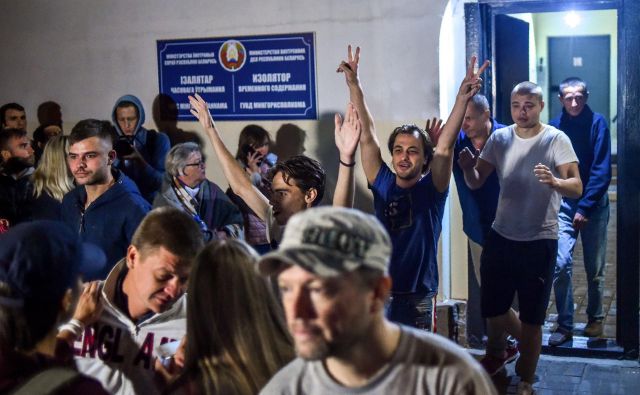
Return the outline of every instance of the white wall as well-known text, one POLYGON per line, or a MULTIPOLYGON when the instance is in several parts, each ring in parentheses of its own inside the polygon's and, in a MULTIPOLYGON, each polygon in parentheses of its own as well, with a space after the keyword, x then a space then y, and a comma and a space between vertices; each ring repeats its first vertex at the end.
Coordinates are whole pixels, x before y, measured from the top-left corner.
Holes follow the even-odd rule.
MULTIPOLYGON (((346 54, 346 45, 351 43, 362 47, 361 78, 383 148, 383 156, 387 161, 386 140, 392 129, 402 123, 423 124, 425 119, 435 116, 447 117, 465 70, 463 0, 452 0, 446 25, 441 26, 447 0, 402 0, 398 1, 368 0, 337 1, 285 0, 264 1, 240 0, 229 2, 198 0, 171 1, 165 0, 110 1, 46 0, 15 1, 0 0, 0 46, 5 56, 0 68, 0 103, 15 101, 26 106, 30 131, 37 127, 36 110, 38 105, 49 99, 61 103, 66 133, 80 120, 88 117, 108 119, 115 100, 124 93, 132 93, 141 98, 147 113, 146 127, 155 128, 151 114, 152 103, 158 92, 156 40, 299 32, 316 32, 316 56, 317 94, 320 117, 319 121, 298 121, 294 123, 306 131, 305 154, 320 160, 328 170, 328 195, 332 194, 338 167, 333 138, 333 112, 344 110, 349 96, 342 76, 334 71, 346 54), (442 32, 445 48, 439 52, 439 39, 442 32)), ((446 278, 447 296, 466 298, 466 239, 462 233, 458 200, 452 187, 452 227, 445 226, 443 237, 447 256, 451 253, 451 261, 459 263, 446 278)), ((226 143, 235 152, 237 137, 245 122, 218 122, 226 143)), ((371 195, 359 165, 356 207, 372 210, 371 195)), ((209 160, 207 175, 225 189, 227 184, 215 160, 209 160)), ((284 121, 260 121, 273 135, 284 121)), ((184 130, 201 132, 196 122, 182 122, 178 126, 184 130)), ((212 150, 207 148, 209 158, 213 156, 212 150)))
MULTIPOLYGON (((361 0, 345 1, 277 0, 273 1, 239 0, 232 2, 197 0, 82 1, 78 0, 47 1, 43 0, 18 1, 0 0, 0 46, 4 55, 0 67, 0 103, 15 101, 26 106, 30 131, 38 125, 35 115, 38 104, 49 99, 61 103, 67 133, 78 120, 91 117, 108 119, 115 99, 126 92, 140 96, 148 113, 146 125, 152 128, 151 105, 158 92, 156 40, 166 39, 299 32, 312 31, 316 33, 317 93, 321 121, 295 122, 307 132, 306 154, 322 160, 322 156, 334 149, 332 112, 344 110, 348 96, 343 76, 335 73, 336 66, 346 56, 346 44, 351 43, 362 46, 361 77, 383 143, 393 127, 406 122, 420 123, 428 116, 438 115, 438 35, 446 0, 425 1, 415 0, 407 1, 361 0)), ((219 122, 227 144, 235 150, 238 134, 245 122, 219 122)), ((226 184, 214 161, 210 161, 208 175, 224 187, 226 184)), ((284 122, 260 122, 273 133, 284 122)), ((186 130, 199 130, 197 124, 189 122, 178 125, 186 130)), ((337 172, 337 164, 325 162, 331 177, 337 172)), ((359 195, 361 205, 370 207, 367 196, 359 195)), ((366 191, 364 180, 360 173, 359 186, 366 191)))

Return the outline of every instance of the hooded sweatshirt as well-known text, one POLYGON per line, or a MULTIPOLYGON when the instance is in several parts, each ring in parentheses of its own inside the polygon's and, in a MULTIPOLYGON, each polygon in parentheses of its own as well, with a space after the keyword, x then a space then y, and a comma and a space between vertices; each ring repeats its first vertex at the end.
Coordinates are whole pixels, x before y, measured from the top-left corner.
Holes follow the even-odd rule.
POLYGON ((119 104, 123 102, 132 102, 138 111, 138 120, 133 138, 133 145, 140 153, 146 163, 141 162, 129 159, 124 160, 119 158, 116 162, 115 166, 122 171, 135 182, 144 198, 150 203, 152 203, 155 195, 162 185, 163 176, 165 171, 165 162, 166 156, 170 148, 170 143, 167 135, 152 130, 148 130, 143 127, 145 120, 145 113, 141 102, 136 96, 130 95, 126 95, 119 98, 115 104, 112 113, 112 119, 119 137, 125 136, 117 121, 116 110, 119 104))
POLYGON ((103 302, 103 310, 95 324, 87 327, 81 337, 74 342, 74 349, 78 370, 83 373, 100 381, 107 391, 114 394, 158 394, 159 392, 154 381, 154 367, 158 352, 157 348, 162 344, 181 339, 186 333, 186 295, 182 295, 169 309, 161 313, 145 315, 140 321, 135 322, 124 312, 117 307, 115 302, 119 279, 127 269, 124 258, 114 268, 105 281, 101 282, 101 298, 103 302))
POLYGON ((134 183, 126 176, 117 170, 112 170, 116 183, 84 209, 87 196, 85 186, 79 186, 64 196, 62 204, 62 220, 75 231, 79 233, 82 240, 96 245, 102 249, 106 256, 106 264, 103 270, 89 272, 81 270, 85 281, 104 279, 115 264, 124 257, 134 232, 139 224, 150 209, 150 204, 143 199, 134 183))
POLYGON ((610 132, 606 120, 601 114, 593 112, 587 104, 577 117, 573 117, 563 109, 561 116, 550 121, 549 124, 565 132, 570 139, 579 160, 579 170, 581 179, 584 186, 582 198, 576 199, 563 198, 564 202, 568 204, 578 212, 588 218, 597 206, 600 200, 607 192, 612 177, 611 160, 611 141, 610 132))

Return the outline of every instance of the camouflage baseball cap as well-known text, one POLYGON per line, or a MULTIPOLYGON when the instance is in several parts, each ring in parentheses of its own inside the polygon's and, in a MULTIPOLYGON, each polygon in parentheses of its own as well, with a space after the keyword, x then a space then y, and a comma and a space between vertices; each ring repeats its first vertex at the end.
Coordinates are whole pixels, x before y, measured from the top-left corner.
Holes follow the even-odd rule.
POLYGON ((321 276, 329 276, 336 275, 363 267, 379 270, 386 273, 391 255, 391 242, 388 234, 380 222, 373 216, 354 209, 330 207, 319 207, 305 210, 291 217, 286 226, 282 241, 276 251, 264 255, 259 262, 259 271, 266 275, 275 273, 290 265, 298 265, 309 271, 321 276))

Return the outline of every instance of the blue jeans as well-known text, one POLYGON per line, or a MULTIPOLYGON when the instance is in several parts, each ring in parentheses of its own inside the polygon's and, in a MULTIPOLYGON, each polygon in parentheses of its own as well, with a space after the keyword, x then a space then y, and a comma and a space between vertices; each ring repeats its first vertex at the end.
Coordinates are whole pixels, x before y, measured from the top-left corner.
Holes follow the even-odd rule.
POLYGON ((554 277, 554 289, 558 314, 558 326, 564 330, 573 331, 573 323, 574 305, 572 283, 572 272, 573 254, 578 234, 580 234, 583 248, 584 262, 587 277, 588 293, 588 302, 586 311, 590 322, 604 318, 602 305, 604 282, 604 271, 606 254, 607 234, 607 227, 609 219, 609 204, 608 195, 605 194, 589 217, 586 226, 579 231, 574 229, 572 223, 577 207, 575 202, 570 203, 563 199, 559 215, 559 230, 558 253, 554 277))
POLYGON ((436 293, 426 295, 416 294, 393 294, 385 307, 385 315, 391 321, 431 332, 435 332, 435 307, 436 293))

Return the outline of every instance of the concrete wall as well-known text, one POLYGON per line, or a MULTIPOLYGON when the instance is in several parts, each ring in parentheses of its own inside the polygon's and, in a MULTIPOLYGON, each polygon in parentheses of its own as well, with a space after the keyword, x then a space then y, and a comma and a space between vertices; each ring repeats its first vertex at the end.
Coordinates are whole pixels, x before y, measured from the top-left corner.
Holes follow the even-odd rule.
MULTIPOLYGON (((124 93, 136 94, 145 105, 147 116, 146 127, 157 128, 150 109, 158 91, 156 40, 313 31, 316 35, 316 66, 319 121, 294 122, 306 132, 305 154, 318 159, 328 168, 327 201, 331 197, 338 167, 337 154, 333 141, 333 112, 344 111, 349 96, 342 76, 334 71, 346 54, 346 45, 351 43, 362 47, 361 78, 370 107, 375 119, 380 140, 385 145, 392 128, 403 123, 423 124, 425 119, 435 116, 447 117, 464 72, 464 16, 462 0, 450 1, 446 25, 442 24, 448 0, 405 0, 393 2, 383 0, 325 1, 297 0, 277 0, 266 2, 255 0, 239 0, 232 2, 197 0, 148 0, 126 1, 36 0, 13 2, 4 0, 0 20, 0 47, 5 55, 0 63, 0 104, 15 100, 26 107, 30 132, 37 126, 36 109, 43 101, 52 100, 62 105, 65 133, 69 132, 76 122, 85 118, 109 119, 114 101, 124 93)), ((451 191, 453 220, 450 228, 447 214, 443 233, 445 260, 456 262, 452 270, 447 265, 442 271, 443 295, 466 298, 466 239, 462 233, 458 201, 454 186, 451 191)), ((217 122, 227 144, 234 152, 237 146, 237 137, 245 122, 217 122)), ((356 207, 372 210, 371 195, 358 165, 356 207)), ((227 184, 215 160, 209 160, 207 175, 224 188, 227 184)), ((287 121, 261 121, 262 125, 276 137, 276 130, 287 121)), ((181 122, 177 126, 187 131, 202 132, 196 122, 181 122)), ((388 161, 389 155, 383 147, 383 158, 388 161)), ((207 154, 212 159, 213 153, 207 145, 207 154)))
MULTIPOLYGON (((274 1, 240 0, 232 2, 193 0, 180 1, 156 0, 90 2, 75 0, 58 1, 33 0, 18 2, 5 2, 0 18, 0 47, 5 55, 0 65, 0 103, 15 101, 26 106, 30 131, 38 125, 35 115, 38 104, 49 99, 61 103, 66 132, 79 120, 90 117, 109 118, 115 99, 126 92, 140 96, 148 112, 146 127, 156 127, 150 114, 152 103, 158 92, 156 40, 164 39, 280 33, 311 31, 316 32, 317 86, 320 120, 295 123, 306 131, 305 153, 321 160, 334 178, 337 171, 337 158, 333 144, 333 112, 344 110, 348 96, 343 76, 335 73, 336 66, 346 56, 346 44, 351 43, 362 46, 362 81, 383 142, 393 126, 408 122, 420 123, 428 116, 438 115, 438 33, 447 0, 389 2, 384 0, 326 1, 274 1)), ((236 122, 219 122, 227 143, 235 149, 239 132, 246 123, 236 122)), ((209 176, 222 185, 226 184, 213 160, 208 167, 209 176)), ((283 122, 261 122, 273 135, 283 122)), ((179 125, 182 129, 199 131, 197 123, 187 122, 179 125)), ((358 185, 366 188, 361 176, 358 185)))

